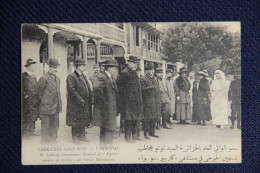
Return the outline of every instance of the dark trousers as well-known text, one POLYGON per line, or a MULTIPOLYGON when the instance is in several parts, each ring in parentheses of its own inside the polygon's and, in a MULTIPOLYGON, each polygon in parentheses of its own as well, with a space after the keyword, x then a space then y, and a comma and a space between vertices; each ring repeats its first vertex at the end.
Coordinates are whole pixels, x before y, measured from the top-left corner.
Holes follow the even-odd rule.
POLYGON ((157 119, 151 118, 147 118, 149 119, 144 119, 143 122, 143 126, 144 134, 147 135, 145 134, 153 135, 155 134, 155 130, 157 119))
POLYGON ((100 144, 101 146, 108 145, 112 145, 113 141, 113 138, 114 130, 110 130, 104 127, 100 127, 100 144))
POLYGON ((237 126, 240 127, 241 123, 241 103, 232 103, 231 108, 232 109, 231 116, 232 125, 234 125, 235 120, 237 120, 237 126))
POLYGON ((138 120, 125 120, 125 140, 130 140, 131 138, 134 139, 138 137, 139 135, 138 136, 139 131, 138 128, 139 130, 139 125, 140 121, 138 120))
POLYGON ((168 103, 163 103, 161 104, 162 108, 161 106, 162 116, 162 126, 165 127, 168 120, 169 120, 170 116, 170 104, 168 103))
POLYGON ((30 116, 30 113, 27 114, 26 113, 22 120, 22 133, 24 134, 32 132, 36 131, 35 130, 35 117, 30 116))
POLYGON ((59 122, 59 114, 57 110, 57 113, 54 115, 42 115, 41 118, 41 143, 44 144, 55 144, 56 142, 58 130, 59 122))
POLYGON ((72 126, 72 139, 73 141, 77 141, 81 139, 85 138, 85 126, 72 126))

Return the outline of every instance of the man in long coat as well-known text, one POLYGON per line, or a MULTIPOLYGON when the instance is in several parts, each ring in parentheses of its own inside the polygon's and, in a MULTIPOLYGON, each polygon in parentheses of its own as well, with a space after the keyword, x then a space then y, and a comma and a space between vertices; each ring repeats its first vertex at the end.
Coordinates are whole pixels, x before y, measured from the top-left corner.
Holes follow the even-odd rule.
POLYGON ((185 121, 191 119, 191 111, 190 104, 191 100, 189 92, 191 86, 189 80, 187 79, 188 73, 189 72, 185 69, 187 68, 181 68, 180 71, 180 76, 176 79, 176 83, 175 87, 177 103, 176 108, 176 112, 177 120, 180 120, 179 124, 189 124, 185 121))
POLYGON ((22 135, 37 135, 35 132, 35 121, 37 120, 38 116, 38 111, 34 106, 34 105, 36 101, 35 97, 37 85, 37 81, 35 76, 34 73, 36 69, 36 62, 31 59, 28 59, 26 65, 25 64, 26 70, 22 75, 22 96, 23 100, 22 119, 22 135))
POLYGON ((72 127, 72 139, 75 144, 80 144, 78 143, 82 141, 86 142, 90 141, 85 137, 85 127, 90 125, 92 112, 92 97, 90 84, 83 73, 85 70, 85 61, 82 59, 76 59, 75 63, 76 69, 73 73, 69 74, 67 78, 67 90, 68 94, 67 99, 67 106, 66 123, 67 125, 72 127))
POLYGON ((98 126, 100 126, 100 144, 103 145, 112 145, 113 141, 113 135, 117 127, 116 117, 118 116, 117 108, 118 100, 118 90, 115 81, 118 71, 118 66, 116 61, 114 60, 107 60, 104 64, 105 70, 100 72, 97 76, 93 82, 94 88, 94 100, 93 117, 92 124, 98 126))
MULTIPOLYGON (((194 79, 195 77, 195 79, 192 86, 193 87, 192 90, 192 103, 194 103, 190 106, 194 107, 192 109, 192 121, 195 122, 199 119, 199 109, 198 94, 199 84, 201 77, 202 76, 198 73, 196 73, 194 79)), ((201 121, 199 120, 197 125, 201 125, 201 121)))
POLYGON ((208 120, 210 115, 210 108, 209 110, 210 104, 210 88, 208 80, 207 81, 205 72, 201 71, 198 73, 203 77, 200 80, 198 88, 198 103, 199 109, 198 124, 201 124, 201 120, 203 121, 202 125, 205 126, 205 120, 208 120))
POLYGON ((161 108, 162 120, 162 124, 163 128, 167 129, 171 129, 167 126, 167 120, 169 120, 170 116, 170 102, 171 102, 170 98, 169 85, 167 85, 166 79, 163 78, 163 69, 161 68, 157 68, 156 71, 156 73, 159 85, 159 88, 161 96, 161 108))
POLYGON ((175 101, 176 97, 175 99, 175 92, 174 87, 175 83, 174 85, 175 82, 173 78, 173 73, 172 69, 168 69, 166 72, 166 84, 169 91, 170 99, 170 116, 168 116, 167 122, 168 124, 172 124, 171 120, 170 119, 171 115, 173 117, 175 113, 175 103, 176 105, 175 101))
POLYGON ((236 70, 238 71, 235 71, 235 78, 231 83, 229 88, 228 99, 231 103, 231 120, 232 122, 231 129, 234 129, 234 124, 236 119, 237 121, 237 128, 240 129, 241 129, 241 79, 240 70, 236 70))
POLYGON ((139 61, 136 56, 130 56, 128 62, 128 66, 124 69, 120 75, 117 80, 117 84, 119 93, 119 114, 120 112, 122 117, 125 121, 125 140, 128 142, 132 142, 131 139, 135 140, 139 140, 138 135, 139 137, 138 130, 139 124, 141 119, 143 119, 142 110, 142 95, 140 79, 137 74, 136 71, 139 61))
POLYGON ((41 120, 41 143, 44 144, 56 144, 57 135, 58 131, 59 123, 59 114, 62 110, 62 105, 60 93, 60 80, 58 76, 56 75, 59 64, 58 60, 52 57, 49 61, 49 72, 48 72, 40 78, 38 83, 37 86, 36 98, 36 102, 35 106, 38 107, 41 120))
POLYGON ((156 100, 157 92, 156 88, 158 87, 156 79, 154 76, 154 72, 155 72, 153 63, 148 63, 146 67, 146 74, 141 80, 142 89, 143 103, 143 108, 144 118, 143 123, 144 137, 147 139, 149 139, 148 133, 150 136, 157 137, 159 136, 157 135, 155 135, 155 129, 157 118, 158 111, 156 105, 156 100))

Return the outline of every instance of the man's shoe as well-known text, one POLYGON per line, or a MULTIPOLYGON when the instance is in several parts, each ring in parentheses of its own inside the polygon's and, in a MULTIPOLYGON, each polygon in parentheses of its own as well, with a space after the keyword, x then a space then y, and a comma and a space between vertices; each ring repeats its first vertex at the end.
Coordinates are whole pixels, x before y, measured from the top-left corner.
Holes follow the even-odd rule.
POLYGON ((142 140, 138 137, 132 139, 136 141, 140 141, 142 140))
POLYGON ((166 126, 162 127, 165 129, 172 129, 166 126))
POLYGON ((167 121, 168 124, 172 125, 173 123, 171 121, 167 121))
POLYGON ((28 132, 27 134, 30 136, 40 136, 40 134, 38 134, 35 132, 28 132))
POLYGON ((181 121, 177 123, 175 124, 183 124, 183 122, 181 121))
POLYGON ((149 140, 150 139, 146 134, 144 137, 149 140))
POLYGON ((183 124, 188 125, 189 123, 185 121, 184 120, 183 124))
POLYGON ((160 136, 153 134, 149 136, 151 136, 156 138, 160 138, 158 137, 160 136))
POLYGON ((238 125, 237 128, 240 129, 241 129, 241 125, 238 125))
POLYGON ((84 142, 89 142, 89 139, 85 138, 81 138, 81 139, 78 140, 84 142))
POLYGON ((125 140, 126 142, 131 143, 136 143, 134 141, 130 140, 125 140))
POLYGON ((230 125, 232 126, 229 128, 234 129, 234 125, 230 125))

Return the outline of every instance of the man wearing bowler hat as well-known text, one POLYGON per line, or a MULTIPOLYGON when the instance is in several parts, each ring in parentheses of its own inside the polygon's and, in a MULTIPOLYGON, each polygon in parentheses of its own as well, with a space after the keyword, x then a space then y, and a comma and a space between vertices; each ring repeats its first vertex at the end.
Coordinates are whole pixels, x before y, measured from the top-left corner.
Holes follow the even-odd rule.
POLYGON ((94 98, 93 119, 92 124, 95 125, 100 126, 100 144, 101 146, 108 145, 112 145, 113 141, 113 135, 117 127, 117 124, 116 119, 118 114, 117 110, 118 98, 118 91, 117 86, 115 82, 116 79, 118 74, 118 66, 116 60, 108 60, 104 62, 104 70, 99 73, 95 79, 94 84, 94 98))
POLYGON ((157 118, 158 112, 156 104, 157 102, 157 92, 158 85, 156 77, 154 75, 155 70, 154 69, 154 65, 152 62, 148 62, 147 66, 146 67, 146 74, 141 80, 142 88, 143 104, 143 108, 144 116, 143 123, 144 137, 149 140, 149 136, 158 137, 158 135, 155 135, 155 129, 157 118))
POLYGON ((56 75, 58 68, 60 65, 57 59, 53 58, 51 58, 48 63, 49 67, 49 71, 44 75, 40 78, 37 87, 36 98, 37 100, 35 105, 39 108, 39 110, 41 121, 41 143, 44 144, 56 144, 57 135, 59 124, 59 114, 62 110, 62 105, 60 93, 60 80, 58 76, 56 75))
POLYGON ((90 125, 92 112, 92 101, 91 86, 89 82, 84 74, 85 68, 85 60, 83 59, 76 59, 75 62, 75 66, 76 68, 74 72, 68 75, 67 80, 67 90, 68 94, 67 99, 67 106, 66 123, 67 125, 72 127, 72 139, 75 144, 79 144, 81 142, 86 142, 90 141, 85 137, 85 127, 90 125))
POLYGON ((142 110, 142 95, 140 79, 137 74, 136 71, 139 61, 137 57, 135 56, 130 56, 128 62, 128 66, 124 69, 120 75, 117 80, 117 84, 119 93, 119 113, 121 113, 121 117, 125 122, 125 140, 128 142, 134 142, 131 140, 140 140, 139 135, 139 131, 138 131, 140 120, 143 119, 142 110))
POLYGON ((191 111, 190 104, 191 100, 189 91, 191 86, 191 85, 187 77, 188 77, 188 72, 185 67, 181 68, 179 74, 181 75, 176 79, 176 83, 175 87, 177 103, 176 108, 176 112, 177 120, 180 120, 179 124, 189 124, 185 121, 191 119, 191 111))
POLYGON ((37 135, 35 132, 35 121, 37 120, 38 116, 38 112, 36 108, 34 106, 36 100, 35 97, 37 85, 37 81, 35 76, 34 73, 36 69, 36 62, 31 59, 28 59, 26 65, 25 64, 26 69, 24 73, 22 75, 22 96, 23 100, 22 119, 22 135, 26 135, 24 136, 31 135, 37 135))

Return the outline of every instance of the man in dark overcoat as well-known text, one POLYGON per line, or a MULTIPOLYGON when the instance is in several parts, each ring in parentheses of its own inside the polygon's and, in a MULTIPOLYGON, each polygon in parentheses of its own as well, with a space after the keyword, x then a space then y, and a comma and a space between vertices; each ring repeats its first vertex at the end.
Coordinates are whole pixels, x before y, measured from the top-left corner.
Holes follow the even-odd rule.
POLYGON ((113 141, 113 135, 117 127, 116 117, 118 116, 117 108, 118 98, 118 90, 115 81, 118 71, 118 66, 116 61, 114 60, 107 60, 104 64, 105 70, 100 72, 97 76, 93 82, 94 88, 94 98, 93 119, 92 124, 95 125, 100 126, 100 144, 103 145, 112 145, 113 141))
POLYGON ((228 99, 231 103, 231 120, 232 122, 231 129, 234 129, 234 124, 236 119, 237 121, 237 128, 240 129, 241 129, 241 79, 240 70, 236 70, 235 73, 235 78, 231 83, 229 88, 228 99))
POLYGON ((154 75, 154 71, 155 72, 153 63, 148 63, 146 67, 146 74, 141 80, 142 89, 143 103, 143 110, 144 116, 143 123, 144 137, 147 139, 149 139, 149 135, 154 137, 158 137, 158 135, 155 135, 155 129, 157 118, 156 100, 157 92, 156 88, 158 87, 157 83, 156 78, 154 75))
POLYGON ((36 69, 36 62, 31 59, 28 59, 26 65, 25 64, 26 70, 22 75, 22 96, 23 100, 22 119, 22 135, 37 135, 35 132, 35 122, 37 119, 39 115, 38 116, 38 111, 34 106, 36 100, 35 97, 37 85, 37 80, 34 74, 34 73, 36 69))
POLYGON ((199 74, 203 77, 200 80, 198 88, 198 105, 199 109, 198 124, 201 124, 201 120, 203 122, 202 125, 205 126, 205 120, 208 120, 210 115, 210 108, 209 110, 210 104, 210 88, 208 80, 206 78, 206 73, 204 71, 200 71, 199 74))
POLYGON ((62 105, 60 93, 60 80, 58 76, 56 75, 59 65, 59 63, 57 59, 53 58, 51 58, 48 63, 49 67, 49 71, 44 75, 40 78, 37 87, 36 98, 36 102, 35 106, 39 108, 39 110, 41 121, 41 143, 44 144, 56 144, 57 135, 58 131, 59 123, 59 114, 62 110, 62 105))
POLYGON ((175 87, 177 103, 176 106, 176 115, 177 120, 180 120, 179 124, 189 124, 185 121, 191 119, 191 111, 190 104, 191 100, 189 91, 191 86, 189 81, 187 77, 188 77, 188 71, 184 67, 180 69, 180 76, 176 79, 176 83, 175 87))
MULTIPOLYGON (((201 75, 199 73, 195 73, 194 80, 192 87, 192 108, 193 106, 192 111, 192 121, 195 122, 199 119, 199 106, 198 97, 199 81, 200 83, 201 75)), ((199 120, 197 124, 197 125, 201 125, 201 121, 199 120)))
POLYGON ((135 140, 139 140, 138 127, 140 122, 143 118, 142 111, 142 95, 140 79, 137 74, 136 71, 139 61, 136 56, 130 56, 128 62, 128 66, 124 69, 120 75, 117 80, 117 84, 119 93, 119 114, 120 112, 122 117, 125 121, 125 140, 128 142, 132 142, 131 139, 135 140))
POLYGON ((85 127, 90 125, 92 112, 92 97, 90 84, 83 73, 85 70, 85 60, 81 59, 77 59, 76 58, 75 63, 76 68, 74 72, 68 75, 67 80, 67 90, 68 94, 67 99, 67 106, 66 123, 67 125, 72 127, 72 139, 75 144, 80 144, 78 143, 82 141, 86 142, 90 141, 85 137, 85 127))

